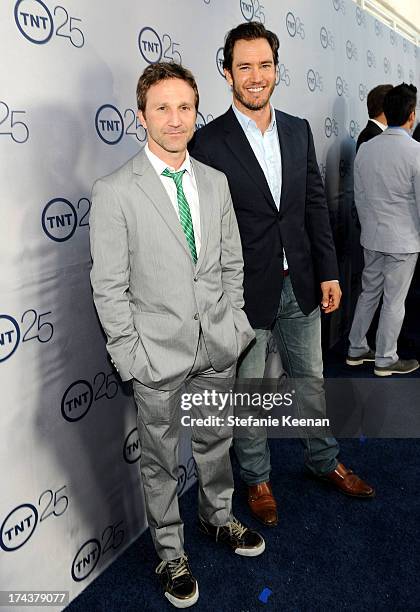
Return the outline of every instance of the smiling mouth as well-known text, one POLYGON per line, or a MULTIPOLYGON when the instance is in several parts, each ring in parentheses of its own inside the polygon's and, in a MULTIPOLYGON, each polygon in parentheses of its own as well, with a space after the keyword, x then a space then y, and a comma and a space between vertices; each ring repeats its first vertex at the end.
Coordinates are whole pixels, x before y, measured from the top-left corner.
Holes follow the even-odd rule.
POLYGON ((261 87, 253 87, 247 88, 247 92, 248 91, 252 93, 259 93, 263 91, 264 87, 260 86, 261 87))

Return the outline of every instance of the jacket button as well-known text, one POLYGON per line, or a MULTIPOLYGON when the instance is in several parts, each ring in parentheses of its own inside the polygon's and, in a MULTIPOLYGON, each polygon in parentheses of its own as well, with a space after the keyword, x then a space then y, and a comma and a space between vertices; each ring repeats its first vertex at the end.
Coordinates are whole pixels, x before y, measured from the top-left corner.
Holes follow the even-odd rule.
POLYGON ((196 320, 200 319, 199 318, 199 313, 195 313, 194 318, 196 320))

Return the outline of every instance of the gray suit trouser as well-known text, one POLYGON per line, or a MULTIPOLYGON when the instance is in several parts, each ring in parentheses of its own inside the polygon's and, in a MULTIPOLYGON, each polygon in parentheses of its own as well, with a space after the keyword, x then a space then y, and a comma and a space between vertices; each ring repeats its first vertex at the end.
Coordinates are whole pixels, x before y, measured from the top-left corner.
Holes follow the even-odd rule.
MULTIPOLYGON (((163 560, 173 560, 184 554, 184 542, 183 525, 179 511, 177 492, 178 476, 178 449, 182 415, 188 415, 194 418, 204 418, 210 415, 222 416, 226 419, 229 414, 233 414, 233 409, 227 406, 222 411, 206 406, 194 406, 187 412, 181 409, 182 393, 201 394, 206 391, 228 392, 234 385, 236 363, 223 372, 215 372, 211 365, 202 333, 193 367, 183 384, 172 390, 158 390, 150 388, 134 379, 133 386, 138 412, 138 430, 141 448, 140 465, 148 524, 158 556, 163 560)), ((232 440, 232 427, 224 426, 191 426, 192 451, 197 467, 199 486, 198 503, 200 516, 210 524, 223 526, 230 520, 233 489, 233 478, 229 453, 232 440)))
POLYGON ((359 297, 349 337, 350 344, 349 353, 350 357, 358 357, 369 350, 366 336, 382 295, 383 301, 376 337, 376 343, 375 364, 380 367, 390 366, 398 360, 397 347, 397 342, 401 329, 405 313, 405 301, 415 269, 418 253, 392 254, 364 249, 365 266, 362 275, 362 292, 359 297))

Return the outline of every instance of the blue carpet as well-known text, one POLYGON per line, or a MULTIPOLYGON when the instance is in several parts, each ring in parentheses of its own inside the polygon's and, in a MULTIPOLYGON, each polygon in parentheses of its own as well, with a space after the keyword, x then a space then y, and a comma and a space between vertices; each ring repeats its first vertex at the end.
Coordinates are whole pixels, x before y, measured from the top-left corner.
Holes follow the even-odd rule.
MULTIPOLYGON (((371 501, 348 498, 307 476, 302 470, 302 448, 297 440, 272 440, 273 486, 279 501, 280 523, 275 529, 260 528, 266 540, 266 552, 259 558, 242 558, 208 540, 198 532, 196 522, 196 485, 181 498, 181 508, 186 528, 186 547, 194 573, 199 582, 200 598, 194 609, 198 611, 239 611, 268 610, 306 612, 333 610, 371 611, 386 610, 394 612, 420 609, 420 561, 418 548, 420 511, 419 482, 420 445, 417 440, 367 440, 362 443, 357 440, 344 440, 341 444, 343 461, 377 487, 377 497, 371 501), (260 601, 259 596, 266 587, 272 592, 265 604, 260 601)), ((174 610, 172 606, 164 599, 153 571, 157 561, 149 533, 146 532, 68 607, 69 612, 125 612, 174 610)), ((251 526, 258 527, 246 509, 244 487, 238 481, 233 508, 238 517, 251 526)))

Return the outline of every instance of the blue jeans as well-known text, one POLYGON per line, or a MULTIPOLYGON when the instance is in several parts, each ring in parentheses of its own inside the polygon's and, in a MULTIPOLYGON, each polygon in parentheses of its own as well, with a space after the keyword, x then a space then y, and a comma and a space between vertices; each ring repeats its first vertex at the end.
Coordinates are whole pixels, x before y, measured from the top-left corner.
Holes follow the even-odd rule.
MULTIPOLYGON (((311 393, 299 393, 299 384, 296 389, 297 409, 299 417, 319 415, 319 419, 325 417, 326 411, 325 393, 323 383, 323 368, 321 344, 321 323, 319 306, 308 315, 302 313, 295 297, 289 275, 285 277, 278 311, 272 332, 282 361, 283 368, 291 378, 311 379, 311 393)), ((240 467, 241 477, 247 485, 254 485, 269 480, 271 468, 269 446, 266 438, 259 432, 252 438, 234 438, 234 448, 240 467)), ((326 474, 336 468, 339 449, 338 443, 334 437, 320 438, 301 438, 305 451, 305 466, 316 475, 326 474)), ((263 378, 265 366, 266 348, 270 330, 255 329, 256 337, 241 358, 238 367, 237 378, 263 378)))

